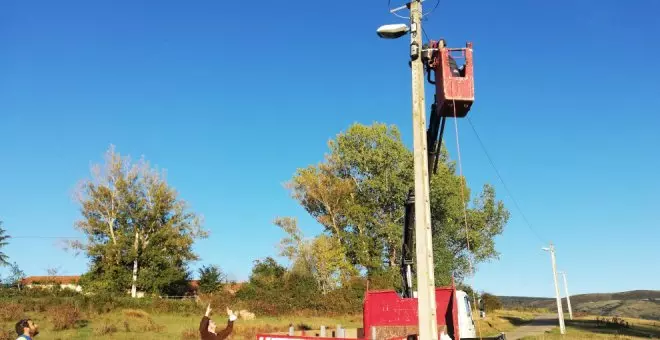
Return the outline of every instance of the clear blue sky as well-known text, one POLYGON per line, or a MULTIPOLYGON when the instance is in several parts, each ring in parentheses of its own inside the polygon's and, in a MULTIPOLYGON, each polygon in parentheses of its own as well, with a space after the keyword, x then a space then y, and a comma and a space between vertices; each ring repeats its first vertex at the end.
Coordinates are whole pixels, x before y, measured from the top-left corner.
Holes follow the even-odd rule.
MULTIPOLYGON (((79 212, 70 195, 77 181, 89 175, 89 164, 99 162, 111 142, 121 153, 145 157, 168 172, 170 182, 197 212, 203 214, 212 236, 194 246, 203 260, 196 264, 219 264, 237 279, 246 279, 254 259, 276 254, 275 244, 283 234, 270 223, 275 216, 297 216, 310 237, 321 230, 281 185, 300 167, 321 161, 328 140, 352 123, 380 121, 398 125, 410 145, 410 73, 407 63, 407 38, 396 41, 379 40, 374 31, 379 24, 401 22, 387 13, 387 1, 156 1, 11 1, 0 4, 0 218, 13 236, 80 236, 72 229, 79 212)), ((659 1, 512 1, 442 0, 440 8, 424 24, 432 38, 445 37, 451 45, 463 46, 466 40, 474 41, 477 101, 470 115, 500 171, 532 225, 557 244, 559 268, 568 271, 571 293, 622 291, 632 289, 659 289, 660 192, 660 133, 660 88, 659 1)), ((502 188, 466 121, 459 121, 464 170, 473 189, 493 182, 513 215, 497 245, 501 259, 479 266, 477 276, 468 282, 495 294, 548 296, 553 294, 549 259, 502 188)), ((62 274, 78 274, 86 270, 86 260, 61 251, 55 239, 15 239, 4 251, 30 275, 45 274, 46 267, 59 266, 62 274)), ((456 157, 452 124, 446 135, 452 157, 456 157)))

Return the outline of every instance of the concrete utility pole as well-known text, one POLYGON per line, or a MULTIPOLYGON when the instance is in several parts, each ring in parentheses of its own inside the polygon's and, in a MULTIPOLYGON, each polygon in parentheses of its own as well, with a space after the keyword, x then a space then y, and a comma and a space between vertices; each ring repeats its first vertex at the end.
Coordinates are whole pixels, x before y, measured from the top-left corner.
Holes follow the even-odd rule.
POLYGON ((414 174, 414 226, 417 267, 416 273, 417 282, 418 316, 419 323, 418 340, 438 340, 433 255, 429 193, 430 191, 428 158, 424 84, 425 80, 422 56, 422 35, 421 20, 423 15, 421 0, 412 0, 407 4, 389 11, 393 13, 406 8, 410 10, 410 28, 403 24, 382 25, 377 31, 379 37, 387 39, 396 39, 410 32, 411 39, 410 46, 410 64, 412 71, 412 107, 413 129, 414 174))
POLYGON ((564 283, 564 288, 567 301, 568 308, 570 320, 573 320, 573 316, 571 304, 570 300, 570 296, 568 290, 567 284, 566 273, 563 271, 559 273, 562 274, 564 283))
POLYGON ((560 329, 560 332, 562 335, 565 334, 565 327, 563 315, 563 311, 560 294, 559 288, 557 280, 556 262, 555 255, 555 250, 554 246, 551 242, 548 248, 541 248, 544 250, 550 252, 552 265, 554 285, 555 287, 556 298, 558 313, 558 317, 560 329))
POLYGON ((430 192, 428 166, 424 81, 424 68, 422 60, 422 30, 421 26, 422 10, 421 0, 413 0, 410 4, 410 31, 411 41, 410 48, 412 75, 412 110, 414 143, 413 147, 414 155, 415 213, 415 234, 416 246, 418 302, 419 340, 438 340, 436 309, 435 287, 429 192, 430 192))

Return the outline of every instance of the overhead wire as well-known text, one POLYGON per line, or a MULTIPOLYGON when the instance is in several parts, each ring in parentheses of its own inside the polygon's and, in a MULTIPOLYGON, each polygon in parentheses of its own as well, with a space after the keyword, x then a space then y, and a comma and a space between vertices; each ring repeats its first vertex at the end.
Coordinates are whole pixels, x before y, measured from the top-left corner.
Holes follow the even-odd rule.
MULTIPOLYGON (((396 13, 397 12, 392 11, 391 2, 391 0, 388 0, 388 9, 391 14, 397 17, 404 19, 410 19, 410 17, 403 16, 396 13)), ((439 7, 440 0, 437 0, 433 9, 426 13, 422 13, 422 18, 431 14, 439 7)))
POLYGON ((482 140, 470 118, 466 117, 468 122, 472 129, 479 143, 491 166, 495 172, 499 180, 502 184, 505 190, 519 213, 523 219, 526 225, 529 229, 537 238, 542 243, 546 243, 545 239, 541 235, 532 225, 522 210, 520 205, 513 195, 511 191, 505 182, 488 151, 485 146, 484 142, 482 140))

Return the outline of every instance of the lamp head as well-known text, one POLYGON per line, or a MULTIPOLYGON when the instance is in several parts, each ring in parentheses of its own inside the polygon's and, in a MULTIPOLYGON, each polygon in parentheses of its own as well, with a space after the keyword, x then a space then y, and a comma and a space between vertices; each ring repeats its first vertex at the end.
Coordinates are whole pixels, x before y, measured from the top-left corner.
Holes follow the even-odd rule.
POLYGON ((406 24, 389 24, 381 26, 377 29, 377 33, 379 37, 386 39, 396 39, 408 33, 409 29, 406 24))

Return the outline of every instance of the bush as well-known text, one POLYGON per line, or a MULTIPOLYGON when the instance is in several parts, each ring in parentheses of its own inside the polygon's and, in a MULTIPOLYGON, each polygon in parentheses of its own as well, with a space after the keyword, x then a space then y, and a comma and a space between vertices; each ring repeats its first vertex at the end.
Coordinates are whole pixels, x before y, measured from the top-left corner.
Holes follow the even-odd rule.
POLYGON ((16 322, 20 320, 24 317, 24 312, 23 305, 16 303, 2 303, 0 306, 0 321, 9 322, 16 322))
POLYGON ((142 310, 131 309, 123 310, 123 314, 128 318, 148 319, 151 319, 150 315, 146 312, 142 310))
POLYGON ((494 295, 488 293, 484 293, 481 295, 482 305, 486 312, 491 312, 495 310, 502 309, 503 306, 502 303, 498 297, 494 295))
POLYGON ((118 327, 113 323, 108 322, 104 322, 94 327, 94 334, 99 335, 105 335, 115 333, 118 331, 118 327))
POLYGON ((123 323, 125 332, 161 332, 165 327, 154 322, 154 321, 148 313, 142 310, 136 309, 127 309, 123 311, 124 319, 123 323))
POLYGON ((51 321, 53 325, 53 330, 57 331, 62 330, 75 328, 80 320, 81 314, 77 306, 70 304, 63 304, 58 306, 50 308, 48 311, 51 321))

